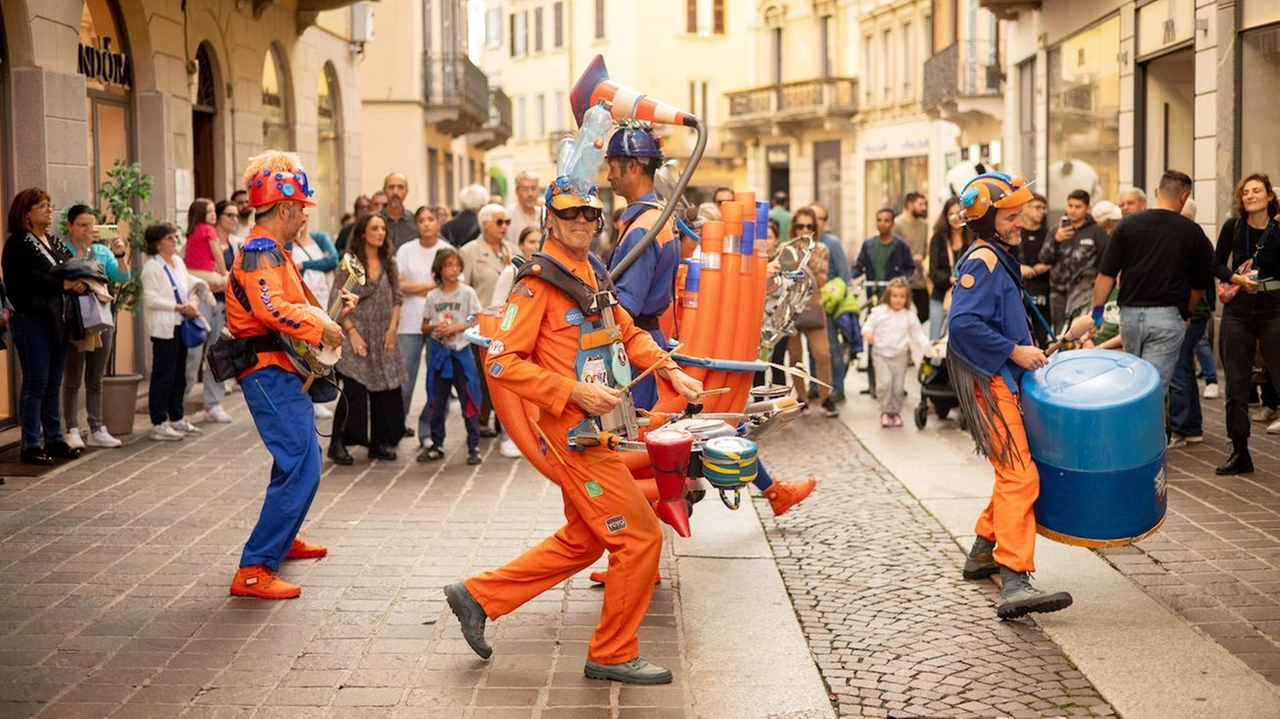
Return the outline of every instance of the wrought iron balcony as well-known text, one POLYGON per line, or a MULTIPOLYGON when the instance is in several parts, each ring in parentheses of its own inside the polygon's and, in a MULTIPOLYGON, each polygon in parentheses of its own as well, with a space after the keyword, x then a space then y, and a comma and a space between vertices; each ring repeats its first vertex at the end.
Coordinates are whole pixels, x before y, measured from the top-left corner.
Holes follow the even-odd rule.
POLYGON ((924 69, 922 101, 923 108, 927 111, 949 101, 970 97, 999 96, 1002 75, 995 44, 988 40, 957 41, 925 62, 924 69))
POLYGON ((424 96, 426 107, 426 121, 435 124, 442 133, 456 137, 480 130, 490 119, 490 96, 487 76, 464 55, 460 54, 424 55, 424 96))
POLYGON ((468 134, 468 140, 472 145, 486 151, 506 143, 513 133, 512 106, 510 98, 499 88, 490 89, 488 120, 481 130, 468 134))
POLYGON ((847 118, 857 112, 857 80, 833 77, 778 84, 726 93, 730 104, 728 126, 742 126, 764 123, 800 122, 842 116, 847 118))

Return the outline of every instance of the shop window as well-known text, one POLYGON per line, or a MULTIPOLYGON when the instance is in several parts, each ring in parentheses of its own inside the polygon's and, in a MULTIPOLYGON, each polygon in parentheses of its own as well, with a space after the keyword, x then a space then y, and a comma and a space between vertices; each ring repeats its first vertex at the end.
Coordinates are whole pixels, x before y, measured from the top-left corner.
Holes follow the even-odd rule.
POLYGON ((286 150, 293 150, 293 143, 290 137, 287 81, 282 61, 277 47, 273 45, 268 50, 264 59, 262 89, 263 138, 264 148, 286 150))
POLYGON ((1241 48, 1241 66, 1240 119, 1239 163, 1235 174, 1238 178, 1254 172, 1276 173, 1280 165, 1280 145, 1275 140, 1274 99, 1280 92, 1280 25, 1244 33, 1241 48))
POLYGON ((132 96, 132 62, 114 3, 104 0, 88 0, 82 7, 77 66, 86 83, 88 163, 89 183, 92 197, 97 197, 97 191, 116 161, 131 162, 132 96))
POLYGON ((315 189, 315 206, 310 212, 312 229, 323 231, 334 237, 339 229, 338 211, 346 204, 342 199, 341 187, 341 132, 340 101, 338 80, 333 65, 327 63, 319 79, 317 98, 317 164, 311 184, 315 189))
POLYGON ((886 207, 892 208, 897 212, 901 211, 902 198, 909 192, 919 192, 928 196, 928 158, 924 156, 868 160, 865 167, 864 237, 870 237, 876 234, 874 223, 875 213, 880 209, 886 207))
POLYGON ((1046 193, 1051 211, 1065 208, 1067 194, 1075 190, 1085 190, 1093 198, 1114 198, 1119 190, 1119 118, 1120 82, 1119 47, 1120 19, 1113 17, 1076 35, 1050 50, 1048 54, 1048 170, 1046 180, 1046 193))

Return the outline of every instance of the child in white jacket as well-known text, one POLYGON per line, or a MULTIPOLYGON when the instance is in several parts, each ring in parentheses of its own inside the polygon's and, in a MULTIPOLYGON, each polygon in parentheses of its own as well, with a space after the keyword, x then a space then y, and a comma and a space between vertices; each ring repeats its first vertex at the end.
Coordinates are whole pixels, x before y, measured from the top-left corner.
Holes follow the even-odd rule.
POLYGON ((881 406, 881 427, 899 427, 904 424, 900 415, 904 390, 904 381, 907 370, 911 345, 915 344, 931 357, 937 357, 937 351, 930 343, 915 312, 911 308, 911 290, 906 280, 900 277, 890 281, 880 304, 872 310, 862 332, 864 339, 872 348, 876 384, 875 395, 881 406))

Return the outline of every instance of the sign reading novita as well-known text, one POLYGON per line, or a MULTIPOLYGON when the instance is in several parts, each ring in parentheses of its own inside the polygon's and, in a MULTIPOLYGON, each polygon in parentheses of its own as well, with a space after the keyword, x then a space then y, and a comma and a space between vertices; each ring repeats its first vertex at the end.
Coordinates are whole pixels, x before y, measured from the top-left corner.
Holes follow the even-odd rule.
POLYGON ((77 69, 79 74, 108 86, 112 85, 127 89, 132 87, 132 66, 128 56, 123 53, 112 51, 112 39, 108 37, 99 38, 100 47, 84 44, 79 44, 77 69))

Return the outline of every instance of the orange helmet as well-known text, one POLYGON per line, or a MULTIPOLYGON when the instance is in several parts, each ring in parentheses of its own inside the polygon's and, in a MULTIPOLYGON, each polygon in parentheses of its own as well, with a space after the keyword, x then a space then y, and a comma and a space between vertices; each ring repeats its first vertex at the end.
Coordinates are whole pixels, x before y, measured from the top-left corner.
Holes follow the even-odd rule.
POLYGON ((964 222, 978 237, 989 238, 995 234, 995 210, 1018 207, 1032 199, 1032 193, 1023 177, 997 172, 992 172, 979 175, 969 181, 959 195, 959 201, 964 222))

